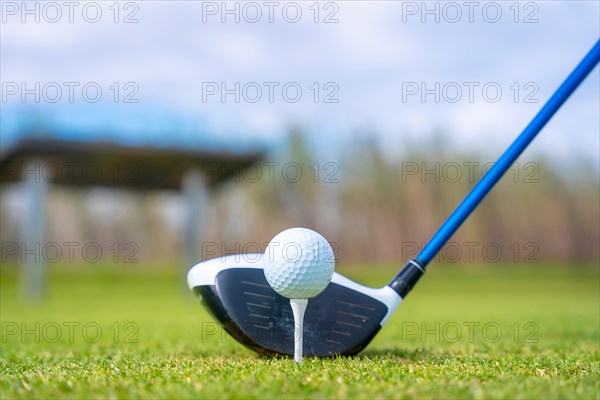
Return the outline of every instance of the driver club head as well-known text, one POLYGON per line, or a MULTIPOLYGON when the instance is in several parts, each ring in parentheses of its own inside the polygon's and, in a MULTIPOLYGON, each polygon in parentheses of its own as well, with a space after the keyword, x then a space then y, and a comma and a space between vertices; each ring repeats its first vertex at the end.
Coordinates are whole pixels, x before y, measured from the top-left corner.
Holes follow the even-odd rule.
MULTIPOLYGON (((280 295, 272 289, 265 278, 262 265, 262 254, 235 254, 212 259, 197 264, 189 270, 187 279, 189 287, 227 332, 239 342, 258 353, 272 355, 294 355, 294 320, 289 299, 280 295)), ((359 284, 335 272, 332 279, 324 291, 309 301, 305 316, 303 345, 305 356, 328 357, 336 355, 353 355, 365 348, 402 301, 401 296, 389 286, 370 288, 359 284)))

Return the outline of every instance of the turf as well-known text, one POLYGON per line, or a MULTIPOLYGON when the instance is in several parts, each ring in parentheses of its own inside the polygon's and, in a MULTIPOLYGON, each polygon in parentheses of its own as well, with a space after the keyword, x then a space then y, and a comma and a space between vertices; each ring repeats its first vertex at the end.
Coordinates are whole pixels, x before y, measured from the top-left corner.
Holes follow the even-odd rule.
MULTIPOLYGON (((1 267, 1 306, 2 338, 0 356, 0 398, 222 398, 599 398, 600 275, 598 267, 581 265, 555 266, 538 264, 521 266, 477 266, 435 265, 367 349, 354 358, 308 359, 299 367, 289 359, 262 358, 239 345, 217 327, 192 296, 185 291, 177 266, 116 267, 99 265, 50 269, 47 299, 37 306, 19 300, 16 268, 1 267)), ((342 266, 339 270, 362 283, 381 286, 393 273, 393 266, 342 266)))

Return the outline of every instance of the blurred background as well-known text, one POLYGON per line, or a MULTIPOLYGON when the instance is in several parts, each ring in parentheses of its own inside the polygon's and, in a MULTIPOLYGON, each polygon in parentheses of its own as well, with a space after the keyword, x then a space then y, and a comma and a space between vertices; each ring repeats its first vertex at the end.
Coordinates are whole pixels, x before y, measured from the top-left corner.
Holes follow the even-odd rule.
MULTIPOLYGON (((83 143, 91 148, 149 149, 176 156, 181 152, 252 156, 242 165, 231 167, 229 178, 208 189, 198 220, 196 243, 199 259, 237 252, 261 251, 275 234, 290 226, 307 226, 320 232, 332 242, 339 262, 403 262, 418 251, 493 162, 517 135, 598 38, 600 7, 597 2, 473 2, 373 2, 116 2, 39 3, 3 2, 1 46, 2 115, 0 128, 3 166, 0 214, 3 264, 13 264, 23 259, 21 243, 30 199, 17 171, 29 158, 9 158, 27 140, 40 140, 43 152, 66 176, 69 166, 43 140, 83 143)), ((594 71, 454 238, 438 259, 462 264, 476 262, 512 264, 548 262, 598 262, 600 233, 599 184, 599 71, 594 71)), ((179 260, 188 213, 179 187, 139 189, 133 185, 96 185, 93 177, 71 185, 50 184, 45 202, 45 242, 57 243, 64 253, 41 254, 51 264, 90 263, 84 252, 77 249, 70 260, 67 243, 98 244, 104 261, 127 264, 179 260)), ((133 167, 129 182, 153 179, 126 155, 111 164, 90 164, 105 175, 133 167)), ((223 166, 212 160, 200 173, 211 174, 223 166)), ((43 167, 35 173, 52 183, 43 167)))
POLYGON ((372 288, 386 283, 408 259, 414 257, 479 179, 522 130, 600 36, 600 3, 596 1, 264 1, 0 1, 0 398, 88 398, 349 397, 372 393, 374 397, 573 398, 598 398, 600 271, 600 70, 595 69, 436 258, 425 278, 362 354, 355 359, 326 361, 314 375, 278 367, 286 361, 254 357, 220 328, 187 289, 184 274, 195 262, 224 254, 261 252, 278 232, 296 225, 320 231, 331 243, 337 258, 336 271, 372 288), (372 390, 373 381, 386 391, 372 390))

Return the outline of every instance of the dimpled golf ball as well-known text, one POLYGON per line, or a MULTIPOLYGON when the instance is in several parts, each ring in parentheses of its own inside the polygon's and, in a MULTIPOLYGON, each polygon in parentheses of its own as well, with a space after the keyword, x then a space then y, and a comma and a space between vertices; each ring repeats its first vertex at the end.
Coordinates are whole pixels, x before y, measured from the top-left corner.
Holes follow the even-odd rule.
POLYGON ((280 233, 273 238, 267 247, 263 258, 265 278, 274 290, 283 296, 292 299, 308 299, 316 296, 326 288, 333 275, 335 263, 333 250, 325 238, 318 233, 306 228, 290 228, 280 233))

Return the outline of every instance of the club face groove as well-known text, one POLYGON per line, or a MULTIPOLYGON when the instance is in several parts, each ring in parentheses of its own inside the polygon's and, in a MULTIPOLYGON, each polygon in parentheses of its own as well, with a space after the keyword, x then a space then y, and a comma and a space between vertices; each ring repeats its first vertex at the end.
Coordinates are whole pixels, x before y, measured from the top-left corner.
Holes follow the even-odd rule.
MULTIPOLYGON (((216 273, 214 285, 201 285, 193 287, 194 294, 202 297, 203 303, 229 334, 246 346, 262 354, 279 355, 294 355, 294 321, 289 299, 277 294, 268 284, 261 268, 231 268, 216 273)), ((304 321, 304 338, 303 343, 305 356, 328 357, 336 355, 353 355, 365 348, 381 327, 381 322, 388 313, 388 307, 383 302, 353 289, 332 282, 320 295, 309 300, 304 321)))

